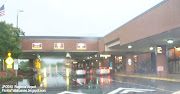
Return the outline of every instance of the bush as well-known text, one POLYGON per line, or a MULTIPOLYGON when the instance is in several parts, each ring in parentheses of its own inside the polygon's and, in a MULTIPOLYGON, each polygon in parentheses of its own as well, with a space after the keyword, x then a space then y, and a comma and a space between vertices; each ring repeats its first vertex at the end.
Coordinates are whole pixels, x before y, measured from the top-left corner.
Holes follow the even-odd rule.
POLYGON ((4 78, 1 77, 0 79, 0 83, 6 81, 13 80, 14 79, 18 79, 18 77, 13 76, 9 76, 4 78))

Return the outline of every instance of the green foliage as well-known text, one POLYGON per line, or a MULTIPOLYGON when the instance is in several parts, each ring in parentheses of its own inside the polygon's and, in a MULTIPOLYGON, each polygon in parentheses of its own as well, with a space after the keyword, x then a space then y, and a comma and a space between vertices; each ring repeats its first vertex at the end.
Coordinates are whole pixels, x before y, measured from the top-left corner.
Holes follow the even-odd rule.
POLYGON ((1 52, 0 57, 5 58, 7 57, 7 53, 10 52, 12 53, 12 57, 16 58, 20 55, 21 51, 19 47, 21 46, 20 43, 20 35, 24 35, 24 31, 23 33, 19 28, 12 27, 14 26, 11 24, 7 24, 4 22, 0 22, 0 54, 1 52))
POLYGON ((14 79, 18 79, 18 77, 12 76, 7 76, 9 77, 1 78, 0 79, 0 83, 6 81, 13 80, 14 79))
POLYGON ((29 67, 29 61, 24 62, 26 61, 21 61, 19 67, 20 65, 20 69, 24 72, 27 72, 31 70, 32 68, 29 67))

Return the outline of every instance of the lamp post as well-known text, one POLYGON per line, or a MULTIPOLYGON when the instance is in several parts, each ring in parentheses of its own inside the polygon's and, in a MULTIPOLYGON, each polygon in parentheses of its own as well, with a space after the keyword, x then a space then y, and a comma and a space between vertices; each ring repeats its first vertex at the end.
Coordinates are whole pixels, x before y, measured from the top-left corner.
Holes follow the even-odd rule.
POLYGON ((19 12, 23 12, 23 10, 17 10, 17 29, 18 27, 18 16, 19 12))

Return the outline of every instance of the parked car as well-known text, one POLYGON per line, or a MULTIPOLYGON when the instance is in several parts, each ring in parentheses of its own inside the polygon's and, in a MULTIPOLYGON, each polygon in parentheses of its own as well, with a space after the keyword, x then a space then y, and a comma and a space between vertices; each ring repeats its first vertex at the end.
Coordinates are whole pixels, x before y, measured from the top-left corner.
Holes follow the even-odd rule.
POLYGON ((100 67, 100 68, 96 70, 96 74, 99 75, 106 75, 110 74, 110 69, 109 69, 105 67, 100 67))
POLYGON ((89 74, 95 74, 96 70, 96 68, 94 67, 87 67, 86 71, 87 69, 86 73, 89 74))
POLYGON ((86 70, 82 68, 77 68, 76 71, 76 75, 78 76, 82 76, 86 75, 86 70))

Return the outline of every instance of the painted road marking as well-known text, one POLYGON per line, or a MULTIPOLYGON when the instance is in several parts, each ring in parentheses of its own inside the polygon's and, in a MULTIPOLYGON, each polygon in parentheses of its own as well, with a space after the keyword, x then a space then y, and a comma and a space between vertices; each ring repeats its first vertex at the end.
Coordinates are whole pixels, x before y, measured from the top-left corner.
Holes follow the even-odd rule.
POLYGON ((144 89, 132 88, 124 88, 120 87, 120 88, 114 90, 108 93, 109 94, 121 93, 121 94, 133 92, 153 92, 157 90, 148 89, 144 89))
POLYGON ((180 94, 180 91, 176 91, 178 92, 174 92, 173 94, 180 94))
POLYGON ((146 77, 134 75, 130 75, 120 74, 114 74, 116 75, 126 77, 131 77, 138 78, 151 79, 157 80, 168 81, 176 82, 180 82, 180 80, 173 79, 165 78, 151 77, 146 77))
POLYGON ((173 91, 166 90, 155 87, 145 85, 133 83, 128 82, 124 82, 115 80, 110 80, 112 81, 121 83, 130 84, 141 86, 148 87, 148 88, 157 89, 163 91, 169 92, 172 93, 173 91))
POLYGON ((58 94, 84 94, 86 93, 81 93, 75 92, 63 91, 65 92, 57 93, 58 94))

